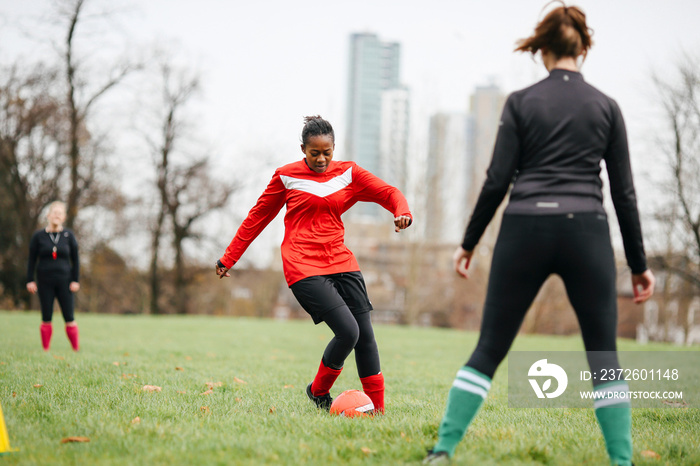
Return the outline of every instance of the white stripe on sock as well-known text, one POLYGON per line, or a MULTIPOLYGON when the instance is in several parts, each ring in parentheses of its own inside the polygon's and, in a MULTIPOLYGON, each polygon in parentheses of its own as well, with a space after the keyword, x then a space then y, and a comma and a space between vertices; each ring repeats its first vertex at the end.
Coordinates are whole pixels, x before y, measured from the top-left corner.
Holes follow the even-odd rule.
POLYGON ((621 397, 603 398, 594 400, 594 408, 596 409, 612 405, 619 404, 630 404, 630 400, 627 396, 629 389, 628 385, 623 382, 601 388, 595 390, 596 393, 626 393, 621 397))
POLYGON ((455 379, 453 383, 453 387, 478 395, 485 399, 487 395, 487 391, 480 387, 468 382, 459 379, 455 379))
POLYGON ((594 401, 594 409, 597 409, 605 407, 612 405, 623 404, 630 404, 630 401, 628 399, 612 398, 611 399, 607 399, 599 400, 594 401))
POLYGON ((480 386, 487 390, 489 390, 491 386, 490 382, 484 379, 469 371, 463 369, 458 371, 457 378, 467 381, 471 382, 480 386))

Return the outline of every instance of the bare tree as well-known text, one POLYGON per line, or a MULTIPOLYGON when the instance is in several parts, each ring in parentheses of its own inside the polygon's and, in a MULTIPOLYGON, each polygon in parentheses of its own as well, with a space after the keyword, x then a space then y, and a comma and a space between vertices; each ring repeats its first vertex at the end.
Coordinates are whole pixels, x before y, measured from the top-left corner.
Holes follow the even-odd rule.
POLYGON ((152 243, 150 271, 151 298, 150 303, 151 314, 161 314, 159 302, 160 289, 159 258, 162 239, 166 233, 166 219, 170 219, 174 269, 175 308, 178 313, 186 313, 188 308, 187 280, 185 258, 183 246, 187 239, 201 239, 195 228, 196 222, 206 215, 225 206, 229 198, 236 188, 235 184, 216 182, 209 175, 209 156, 184 157, 181 145, 187 138, 186 132, 187 120, 183 115, 186 106, 199 87, 199 78, 189 76, 185 70, 175 70, 168 60, 164 59, 160 68, 162 83, 162 120, 158 143, 149 142, 155 156, 156 186, 159 195, 156 210, 156 217, 151 234, 152 243))
POLYGON ((655 75, 654 82, 660 96, 669 133, 662 146, 667 157, 669 172, 668 181, 663 187, 666 194, 670 197, 671 203, 657 214, 657 219, 667 226, 669 240, 667 253, 652 258, 653 265, 679 277, 694 286, 700 292, 700 182, 700 102, 700 61, 687 56, 677 66, 677 80, 665 80, 655 75))
POLYGON ((83 61, 78 59, 76 51, 77 31, 84 14, 86 0, 66 0, 62 13, 67 29, 62 54, 64 69, 63 77, 66 85, 66 108, 68 124, 66 139, 66 151, 69 167, 70 187, 67 198, 67 226, 72 228, 79 210, 83 206, 86 195, 95 183, 98 151, 90 154, 87 148, 93 142, 87 130, 87 123, 91 110, 106 94, 117 86, 131 73, 140 67, 138 64, 122 63, 116 65, 108 71, 108 76, 96 85, 88 85, 98 80, 87 79, 83 61))
POLYGON ((188 308, 188 297, 186 285, 186 271, 183 248, 185 239, 201 239, 200 235, 194 228, 196 222, 206 215, 222 208, 227 204, 229 198, 236 188, 235 184, 215 182, 209 174, 209 158, 201 158, 188 165, 174 170, 173 177, 170 186, 170 201, 168 205, 168 210, 173 226, 173 244, 175 263, 175 272, 176 308, 178 313, 186 313, 188 308))
POLYGON ((60 132, 62 121, 60 101, 51 93, 58 77, 56 71, 40 65, 29 71, 21 71, 17 65, 0 71, 0 281, 5 293, 10 296, 15 306, 23 302, 26 309, 30 303, 29 296, 23 288, 28 254, 28 242, 39 223, 42 210, 47 204, 59 196, 61 178, 65 168, 60 152, 60 132))

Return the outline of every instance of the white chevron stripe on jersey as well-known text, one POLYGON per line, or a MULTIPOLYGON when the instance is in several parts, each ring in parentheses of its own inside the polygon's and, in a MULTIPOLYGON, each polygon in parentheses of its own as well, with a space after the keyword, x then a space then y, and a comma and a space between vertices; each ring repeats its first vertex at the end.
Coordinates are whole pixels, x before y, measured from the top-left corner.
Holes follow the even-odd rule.
POLYGON ((342 174, 332 179, 325 182, 320 182, 283 175, 279 175, 286 189, 303 191, 321 197, 325 197, 341 190, 348 186, 352 181, 352 166, 342 174))

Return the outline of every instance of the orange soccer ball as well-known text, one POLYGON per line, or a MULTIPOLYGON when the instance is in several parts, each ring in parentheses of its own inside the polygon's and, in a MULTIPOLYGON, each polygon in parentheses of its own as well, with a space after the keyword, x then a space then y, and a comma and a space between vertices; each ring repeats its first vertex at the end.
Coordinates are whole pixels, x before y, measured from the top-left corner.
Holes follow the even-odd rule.
POLYGON ((357 390, 348 390, 343 392, 337 397, 333 401, 330 408, 330 413, 342 416, 349 417, 365 416, 370 412, 374 410, 374 406, 371 400, 364 392, 357 390))

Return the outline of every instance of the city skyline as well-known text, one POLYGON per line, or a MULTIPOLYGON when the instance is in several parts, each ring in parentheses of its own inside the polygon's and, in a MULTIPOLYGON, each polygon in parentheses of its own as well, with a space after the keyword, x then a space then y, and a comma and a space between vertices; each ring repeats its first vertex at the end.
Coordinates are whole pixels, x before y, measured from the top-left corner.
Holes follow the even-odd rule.
MULTIPOLYGON (((88 3, 94 26, 79 29, 80 53, 92 60, 95 71, 128 53, 143 57, 152 46, 171 51, 179 64, 201 73, 203 93, 193 115, 202 127, 197 136, 212 147, 221 173, 234 171, 254 158, 256 170, 237 208, 245 213, 268 182, 270 168, 301 158, 298 145, 303 115, 321 114, 335 126, 337 138, 336 158, 348 159, 344 152, 347 57, 347 36, 354 31, 371 31, 387 41, 402 43, 402 80, 411 90, 409 150, 427 154, 429 117, 438 112, 463 112, 475 87, 498 84, 505 94, 533 83, 547 74, 539 61, 512 52, 516 40, 530 34, 547 1, 507 1, 499 5, 441 0, 396 7, 395 1, 372 1, 340 2, 320 8, 308 0, 290 4, 279 1, 227 5, 207 0, 194 7, 189 2, 157 0, 139 3, 126 1, 88 3), (99 24, 99 13, 109 10, 115 17, 99 24)), ((590 0, 577 2, 586 13, 596 41, 582 69, 585 79, 617 100, 626 119, 635 174, 641 187, 659 174, 660 158, 653 134, 659 127, 659 107, 651 79, 653 70, 667 78, 684 53, 699 49, 700 33, 693 20, 700 15, 700 2, 675 0, 671 2, 590 0)), ((6 65, 18 58, 27 65, 44 57, 56 57, 56 50, 47 37, 59 43, 64 33, 55 23, 55 1, 28 0, 0 5, 0 61, 6 65)), ((102 125, 120 134, 130 131, 129 116, 136 104, 132 96, 117 95, 101 119, 102 125)), ((144 169, 137 162, 144 157, 115 135, 116 153, 125 160, 124 180, 139 179, 144 169)), ((643 212, 656 201, 653 189, 639 189, 640 208, 643 212)), ((235 220, 221 223, 222 230, 235 228, 235 220)), ((415 200, 415 193, 406 193, 415 200)))

